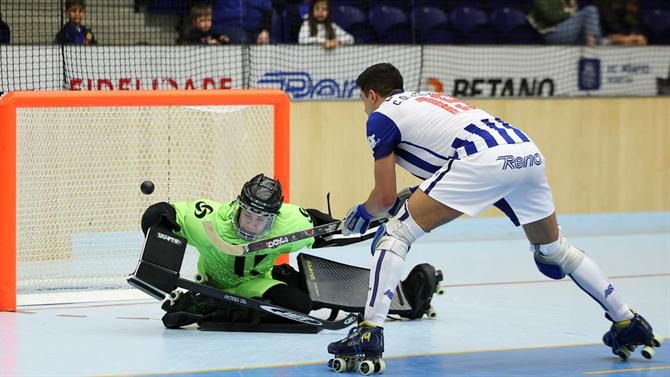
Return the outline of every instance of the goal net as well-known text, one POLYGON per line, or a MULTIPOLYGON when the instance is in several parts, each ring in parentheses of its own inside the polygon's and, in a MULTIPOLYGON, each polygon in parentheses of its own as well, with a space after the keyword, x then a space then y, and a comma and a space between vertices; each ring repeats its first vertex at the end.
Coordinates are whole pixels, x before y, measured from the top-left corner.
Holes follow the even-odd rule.
MULTIPOLYGON (((97 289, 129 288, 125 279, 137 263, 143 242, 140 224, 141 214, 151 204, 160 201, 178 201, 205 198, 226 202, 235 198, 244 182, 260 172, 279 178, 288 194, 289 177, 288 98, 282 91, 264 90, 232 90, 228 91, 150 92, 15 92, 0 98, 2 150, 0 158, 3 172, 2 206, 12 218, 9 208, 15 206, 15 223, 0 235, 0 310, 14 310, 16 294, 97 289), (146 180, 154 182, 156 188, 152 195, 143 195, 139 185, 146 180)), ((184 263, 194 267, 197 255, 194 251, 184 263)))

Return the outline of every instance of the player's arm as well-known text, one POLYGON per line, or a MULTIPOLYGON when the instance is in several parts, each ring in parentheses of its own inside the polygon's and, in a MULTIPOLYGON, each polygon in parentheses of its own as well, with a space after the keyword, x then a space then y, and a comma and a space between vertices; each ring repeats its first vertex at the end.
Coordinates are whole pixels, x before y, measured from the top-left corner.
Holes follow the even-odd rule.
POLYGON ((397 195, 395 165, 395 153, 390 154, 375 161, 374 166, 374 175, 375 185, 364 205, 368 213, 374 217, 384 214, 393 205, 396 200, 397 195))

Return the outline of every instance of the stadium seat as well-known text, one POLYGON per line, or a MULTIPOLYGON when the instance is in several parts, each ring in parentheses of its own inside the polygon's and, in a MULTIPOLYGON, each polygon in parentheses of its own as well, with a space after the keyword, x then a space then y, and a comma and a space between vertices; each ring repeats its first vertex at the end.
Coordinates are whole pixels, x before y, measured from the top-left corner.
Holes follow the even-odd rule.
POLYGON ((299 13, 299 5, 288 5, 282 12, 281 18, 282 26, 282 41, 285 43, 298 43, 298 35, 303 21, 299 13))
POLYGON ((479 9, 470 7, 461 7, 453 10, 450 14, 450 19, 452 27, 456 32, 457 42, 464 44, 495 44, 497 41, 496 31, 488 22, 488 18, 485 12, 479 9))
POLYGON ((153 0, 148 3, 147 8, 147 13, 155 15, 183 15, 188 14, 189 10, 189 4, 187 0, 153 0))
POLYGON ((272 16, 272 30, 270 35, 271 39, 271 43, 275 44, 279 44, 284 43, 283 34, 283 17, 274 10, 273 9, 272 16))
POLYGON ((409 16, 416 31, 416 42, 422 44, 448 44, 453 43, 453 34, 448 28, 449 23, 448 16, 445 12, 438 8, 426 6, 421 6, 412 10, 409 16))
POLYGON ((670 1, 666 0, 639 0, 639 7, 641 11, 648 10, 660 9, 663 10, 670 10, 670 1))
POLYGON ((642 15, 642 19, 648 30, 648 40, 649 44, 659 44, 663 45, 670 44, 670 11, 666 10, 654 9, 656 10, 644 11, 642 15))
POLYGON ((411 26, 407 15, 401 8, 383 5, 371 7, 368 16, 370 24, 374 29, 376 33, 378 42, 383 43, 408 44, 413 42, 411 26))
POLYGON ((505 7, 503 8, 497 8, 492 11, 489 16, 489 22, 498 33, 498 42, 505 44, 541 44, 541 40, 540 36, 534 28, 527 22, 526 14, 519 10, 512 8, 505 7))
POLYGON ((331 10, 331 19, 339 26, 354 36, 356 43, 371 43, 375 41, 374 32, 368 24, 366 14, 364 11, 357 7, 346 5, 336 5, 331 10))

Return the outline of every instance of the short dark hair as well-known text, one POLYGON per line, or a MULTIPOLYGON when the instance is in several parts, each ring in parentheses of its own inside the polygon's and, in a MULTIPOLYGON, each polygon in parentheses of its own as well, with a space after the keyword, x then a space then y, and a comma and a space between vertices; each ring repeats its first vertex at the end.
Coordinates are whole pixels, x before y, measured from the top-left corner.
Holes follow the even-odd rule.
POLYGON ((86 8, 86 5, 84 0, 66 0, 65 3, 65 9, 67 10, 74 6, 79 6, 84 9, 86 8))
POLYGON ((404 91, 403 86, 403 78, 398 69, 389 63, 378 63, 367 68, 360 74, 356 80, 357 86, 365 93, 370 90, 373 90, 381 96, 386 97, 390 96, 394 91, 399 90, 404 91))

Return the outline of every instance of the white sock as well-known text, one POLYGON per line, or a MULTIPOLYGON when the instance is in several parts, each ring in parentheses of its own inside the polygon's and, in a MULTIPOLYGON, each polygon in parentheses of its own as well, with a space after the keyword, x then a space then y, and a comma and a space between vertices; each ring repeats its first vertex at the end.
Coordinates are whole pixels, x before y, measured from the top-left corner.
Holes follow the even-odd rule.
POLYGON ((621 296, 593 260, 586 254, 583 260, 575 270, 569 275, 577 285, 599 303, 607 312, 614 321, 618 322, 632 318, 633 315, 629 308, 623 301, 621 296))
POLYGON ((392 300, 396 293, 396 288, 400 281, 405 263, 404 259, 392 252, 378 249, 375 253, 371 270, 370 276, 368 298, 366 304, 364 316, 364 321, 374 323, 375 325, 382 326, 388 314, 392 300))

